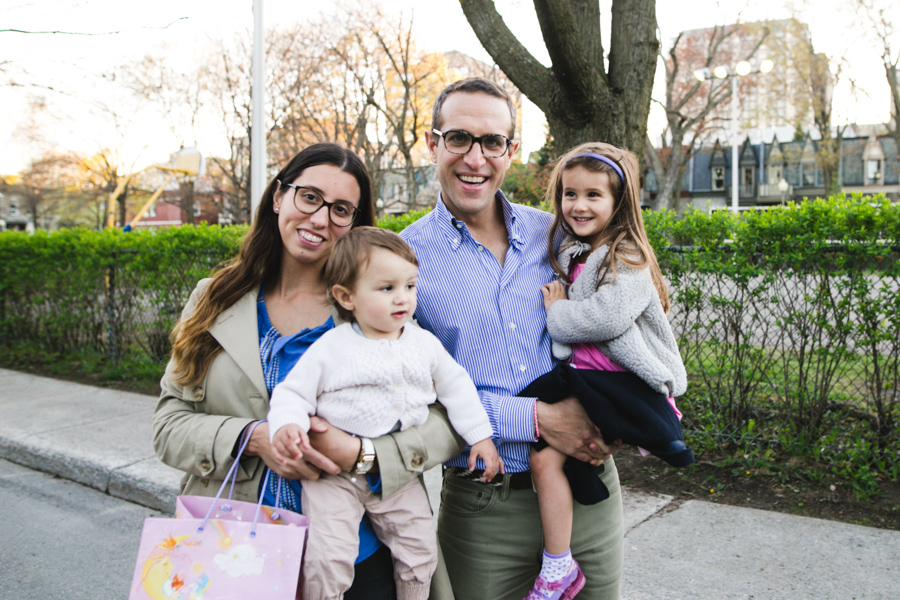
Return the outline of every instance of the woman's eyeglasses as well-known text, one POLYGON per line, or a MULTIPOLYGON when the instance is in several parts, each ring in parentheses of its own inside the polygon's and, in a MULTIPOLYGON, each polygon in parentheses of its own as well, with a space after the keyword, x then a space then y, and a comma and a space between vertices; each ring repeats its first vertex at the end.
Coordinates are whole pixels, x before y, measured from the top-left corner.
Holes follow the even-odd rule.
POLYGON ((317 190, 279 181, 279 185, 294 190, 293 204, 298 211, 305 214, 314 214, 324 206, 328 208, 329 219, 335 226, 346 227, 352 224, 357 216, 359 209, 350 203, 345 201, 327 202, 317 190))

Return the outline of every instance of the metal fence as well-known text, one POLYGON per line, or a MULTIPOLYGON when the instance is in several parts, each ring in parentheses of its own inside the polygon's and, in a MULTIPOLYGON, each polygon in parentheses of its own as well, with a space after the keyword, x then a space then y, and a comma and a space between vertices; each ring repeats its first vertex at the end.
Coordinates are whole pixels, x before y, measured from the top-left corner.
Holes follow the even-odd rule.
MULTIPOLYGON (((900 443, 900 280, 894 267, 899 253, 890 247, 837 266, 828 256, 815 264, 796 265, 765 256, 736 257, 721 249, 667 248, 657 254, 670 285, 672 305, 670 317, 689 374, 688 393, 679 400, 685 414, 685 432, 697 449, 782 448, 839 463, 853 464, 857 454, 893 460, 900 443)), ((92 352, 114 360, 131 353, 164 363, 170 348, 168 336, 196 282, 229 257, 206 251, 180 252, 175 260, 163 251, 121 251, 44 270, 35 269, 5 284, 0 304, 0 345, 13 346, 26 342, 57 353, 92 352)))
POLYGON ((671 248, 658 253, 672 292, 671 320, 689 376, 689 389, 684 398, 686 435, 702 446, 777 447, 835 461, 852 461, 857 452, 892 462, 900 445, 900 280, 893 266, 899 255, 891 247, 847 257, 842 247, 812 263, 794 264, 762 255, 730 258, 727 251, 671 248))

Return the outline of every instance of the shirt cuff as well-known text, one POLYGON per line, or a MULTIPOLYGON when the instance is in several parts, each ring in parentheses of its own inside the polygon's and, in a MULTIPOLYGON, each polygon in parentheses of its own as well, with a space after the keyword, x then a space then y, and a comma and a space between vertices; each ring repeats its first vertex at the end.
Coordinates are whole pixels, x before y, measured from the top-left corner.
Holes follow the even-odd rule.
POLYGON ((497 419, 497 430, 502 442, 518 442, 531 443, 536 442, 534 422, 534 409, 537 398, 510 396, 499 397, 497 419))

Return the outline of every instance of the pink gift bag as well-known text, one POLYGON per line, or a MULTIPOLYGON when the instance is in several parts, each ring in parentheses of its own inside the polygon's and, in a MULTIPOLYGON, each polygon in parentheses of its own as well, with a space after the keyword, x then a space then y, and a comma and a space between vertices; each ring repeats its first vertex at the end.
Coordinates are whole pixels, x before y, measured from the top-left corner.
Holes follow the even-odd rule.
POLYGON ((298 583, 308 524, 306 517, 290 511, 252 503, 219 499, 231 478, 236 477, 237 459, 215 498, 195 496, 179 496, 176 502, 176 519, 148 518, 144 522, 129 600, 293 600, 298 597, 298 583))

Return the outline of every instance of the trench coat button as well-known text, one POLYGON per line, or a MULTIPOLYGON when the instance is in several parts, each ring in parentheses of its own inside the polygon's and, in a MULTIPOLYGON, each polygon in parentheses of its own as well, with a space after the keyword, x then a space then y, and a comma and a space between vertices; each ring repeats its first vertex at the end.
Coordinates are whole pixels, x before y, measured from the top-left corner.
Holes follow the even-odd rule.
POLYGON ((209 479, 205 478, 204 478, 200 480, 200 482, 203 487, 207 487, 209 483, 209 479))
POLYGON ((211 462, 207 459, 203 459, 200 464, 201 468, 202 467, 203 471, 209 471, 211 468, 211 462))
POLYGON ((417 455, 415 456, 414 456, 411 462, 412 467, 416 468, 420 468, 423 464, 424 460, 422 456, 417 455))
POLYGON ((204 390, 202 387, 198 387, 193 389, 192 397, 194 401, 199 401, 203 400, 204 394, 204 390))

